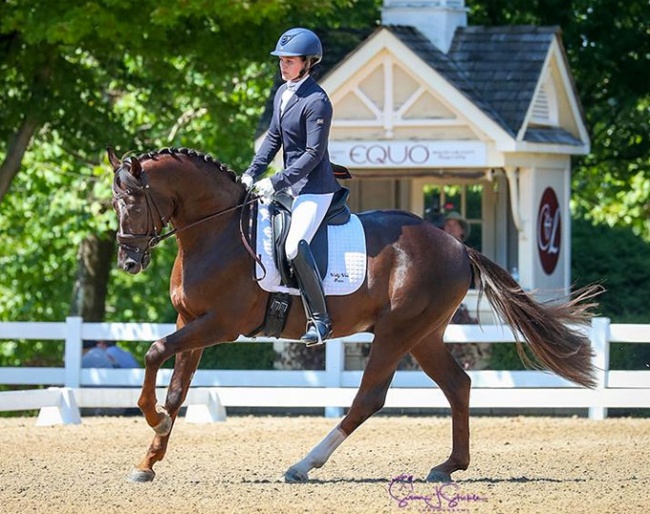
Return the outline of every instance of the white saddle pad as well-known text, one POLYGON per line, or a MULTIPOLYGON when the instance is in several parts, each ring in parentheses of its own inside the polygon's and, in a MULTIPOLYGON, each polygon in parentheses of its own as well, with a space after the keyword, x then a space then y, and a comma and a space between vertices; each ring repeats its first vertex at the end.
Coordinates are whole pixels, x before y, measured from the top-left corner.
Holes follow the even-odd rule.
MULTIPOLYGON (((360 221, 356 215, 352 214, 348 224, 328 227, 328 267, 327 274, 323 281, 325 296, 336 295, 340 296, 351 294, 359 288, 365 279, 366 271, 366 245, 364 232, 360 221)), ((261 258, 262 262, 266 269, 266 276, 258 283, 262 289, 268 292, 282 292, 299 295, 299 290, 281 285, 281 277, 274 260, 274 251, 269 206, 259 202, 258 207, 258 213, 256 243, 256 252, 261 258)), ((264 271, 256 263, 256 276, 261 277, 264 271)))

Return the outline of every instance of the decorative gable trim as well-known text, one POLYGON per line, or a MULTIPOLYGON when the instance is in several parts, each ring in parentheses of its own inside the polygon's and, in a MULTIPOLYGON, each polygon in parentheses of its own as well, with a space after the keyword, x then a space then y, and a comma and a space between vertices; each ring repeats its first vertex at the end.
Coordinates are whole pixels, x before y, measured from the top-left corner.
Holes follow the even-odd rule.
MULTIPOLYGON (((540 129, 551 131, 562 130, 579 142, 578 148, 573 148, 569 153, 585 154, 589 152, 590 141, 574 84, 568 69, 565 54, 556 35, 550 45, 528 111, 517 135, 518 148, 533 151, 532 146, 541 141, 530 141, 525 136, 540 129)), ((558 152, 566 149, 558 148, 558 152)))
POLYGON ((398 59, 388 50, 384 49, 369 63, 363 72, 349 78, 348 82, 340 89, 331 93, 331 100, 336 106, 333 127, 373 127, 383 129, 385 139, 393 139, 395 128, 403 127, 469 125, 469 123, 455 114, 453 107, 436 97, 426 86, 420 78, 416 76, 398 59))

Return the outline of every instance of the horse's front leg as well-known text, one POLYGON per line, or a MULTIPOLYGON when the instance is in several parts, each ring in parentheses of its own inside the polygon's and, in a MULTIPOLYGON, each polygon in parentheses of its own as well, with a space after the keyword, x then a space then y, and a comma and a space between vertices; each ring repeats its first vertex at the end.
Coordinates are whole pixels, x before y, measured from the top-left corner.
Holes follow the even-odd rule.
POLYGON ((153 343, 149 349, 145 357, 145 371, 143 384, 140 396, 137 403, 145 418, 149 426, 153 428, 156 433, 160 435, 167 435, 171 429, 171 419, 168 412, 161 406, 157 405, 156 388, 156 380, 158 371, 164 362, 172 355, 168 350, 166 343, 166 338, 153 343))
MULTIPOLYGON (((164 362, 174 355, 184 352, 204 348, 214 341, 222 341, 227 339, 220 338, 219 330, 215 323, 215 316, 211 314, 193 320, 185 324, 180 315, 177 322, 178 330, 164 338, 153 343, 150 347, 145 357, 145 371, 143 384, 138 404, 148 424, 158 435, 166 435, 171 429, 171 417, 164 407, 157 405, 156 388, 157 373, 164 362)), ((180 358, 175 365, 175 371, 177 366, 184 367, 184 359, 180 358)), ((189 377, 194 372, 195 368, 189 372, 189 377)), ((170 383, 170 394, 172 389, 170 383)))
MULTIPOLYGON (((156 426, 164 425, 168 426, 164 433, 157 432, 145 456, 131 473, 129 479, 135 482, 147 482, 153 480, 154 476, 153 465, 164 458, 172 427, 178 415, 180 409, 186 397, 194 373, 199 363, 203 349, 192 350, 177 355, 173 374, 169 386, 164 411, 168 417, 156 426)), ((158 406, 157 410, 162 413, 163 409, 158 406)))

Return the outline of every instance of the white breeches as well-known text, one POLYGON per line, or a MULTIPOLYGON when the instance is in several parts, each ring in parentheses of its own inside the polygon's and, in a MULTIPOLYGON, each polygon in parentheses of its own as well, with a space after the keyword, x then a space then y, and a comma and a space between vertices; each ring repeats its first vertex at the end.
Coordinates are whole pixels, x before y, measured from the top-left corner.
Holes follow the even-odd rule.
POLYGON ((289 260, 293 260, 297 256, 299 243, 302 239, 310 243, 327 212, 332 200, 333 193, 326 194, 303 194, 296 197, 293 203, 292 210, 292 219, 285 245, 286 256, 289 260))

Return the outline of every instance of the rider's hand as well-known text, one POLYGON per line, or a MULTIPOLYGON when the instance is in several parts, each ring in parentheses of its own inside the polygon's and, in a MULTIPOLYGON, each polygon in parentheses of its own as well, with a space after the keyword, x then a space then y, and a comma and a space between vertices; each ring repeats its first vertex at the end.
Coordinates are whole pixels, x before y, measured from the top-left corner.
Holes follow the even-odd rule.
POLYGON ((270 178, 266 178, 259 181, 254 184, 254 188, 255 192, 262 196, 265 200, 269 200, 275 191, 272 183, 270 178))
POLYGON ((243 174, 241 177, 241 183, 245 186, 248 191, 250 191, 253 185, 254 181, 254 180, 251 176, 247 174, 243 174))

